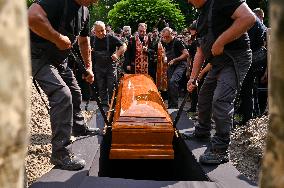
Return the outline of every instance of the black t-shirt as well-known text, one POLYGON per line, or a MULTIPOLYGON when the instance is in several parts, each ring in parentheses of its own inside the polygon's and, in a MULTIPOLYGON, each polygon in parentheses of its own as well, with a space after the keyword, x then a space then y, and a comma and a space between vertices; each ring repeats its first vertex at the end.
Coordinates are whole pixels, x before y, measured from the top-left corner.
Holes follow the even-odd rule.
MULTIPOLYGON (((89 12, 87 8, 80 5, 75 2, 75 0, 66 0, 67 2, 67 11, 65 23, 64 31, 59 31, 60 23, 61 25, 61 20, 63 20, 65 4, 65 0, 38 0, 37 2, 43 9, 46 13, 47 17, 53 28, 61 33, 62 32, 67 32, 62 34, 69 36, 70 35, 75 36, 79 35, 83 37, 89 36, 89 12)), ((31 41, 34 42, 45 42, 48 40, 46 40, 31 31, 31 41)))
POLYGON ((122 46, 123 44, 123 43, 120 39, 115 36, 107 34, 106 37, 105 37, 101 39, 97 37, 93 36, 91 39, 91 46, 94 50, 95 51, 106 51, 107 49, 107 36, 109 39, 109 50, 110 54, 113 54, 116 50, 116 48, 122 46))
MULTIPOLYGON (((214 0, 212 15, 212 27, 213 33, 216 39, 226 30, 231 26, 234 21, 231 17, 235 11, 241 4, 245 2, 245 0, 214 0)), ((211 0, 207 0, 205 4, 201 9, 200 11, 201 11, 200 15, 198 19, 198 37, 202 37, 203 36, 207 33, 208 26, 207 19, 208 21, 208 16, 211 0)), ((233 50, 238 49, 248 49, 249 47, 249 38, 247 33, 246 33, 241 36, 241 37, 234 41, 233 41, 225 46, 225 49, 229 49, 233 50)))
POLYGON ((253 52, 259 49, 263 46, 264 46, 264 42, 266 39, 266 28, 263 24, 258 18, 255 23, 251 29, 247 31, 250 39, 250 45, 253 52))
POLYGON ((173 46, 174 50, 176 57, 179 57, 182 53, 183 50, 186 49, 186 48, 183 42, 180 40, 176 38, 174 38, 170 43, 166 43, 162 42, 163 46, 164 46, 166 51, 170 51, 172 48, 173 46))
POLYGON ((194 59, 195 54, 196 54, 198 43, 199 42, 195 39, 194 39, 191 44, 187 46, 188 51, 191 58, 194 59))

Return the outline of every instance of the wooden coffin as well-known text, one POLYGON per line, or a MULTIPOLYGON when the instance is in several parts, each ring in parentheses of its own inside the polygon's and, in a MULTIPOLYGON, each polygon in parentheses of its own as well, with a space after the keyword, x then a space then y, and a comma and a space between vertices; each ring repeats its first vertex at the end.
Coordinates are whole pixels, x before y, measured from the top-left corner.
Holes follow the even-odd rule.
POLYGON ((170 115, 169 115, 155 84, 150 76, 141 74, 136 74, 132 75, 124 75, 119 86, 116 102, 112 130, 112 138, 110 154, 110 159, 174 159, 174 152, 172 144, 173 140, 174 132, 173 124, 170 115))

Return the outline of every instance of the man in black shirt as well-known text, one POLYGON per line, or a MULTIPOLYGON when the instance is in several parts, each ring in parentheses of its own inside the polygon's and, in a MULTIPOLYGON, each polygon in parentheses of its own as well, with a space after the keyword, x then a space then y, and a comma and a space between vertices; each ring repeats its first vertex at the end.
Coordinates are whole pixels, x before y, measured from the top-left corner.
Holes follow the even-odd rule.
POLYGON ((249 45, 249 38, 246 32, 255 22, 255 16, 246 4, 244 0, 189 0, 195 7, 200 9, 201 13, 198 20, 197 32, 199 40, 199 45, 195 56, 192 73, 188 82, 188 91, 192 92, 196 87, 195 81, 199 75, 200 69, 206 58, 212 66, 205 80, 199 93, 198 104, 198 110, 199 124, 195 126, 195 130, 192 134, 186 135, 186 138, 193 139, 210 139, 211 121, 212 114, 216 125, 216 132, 211 139, 211 145, 210 149, 200 156, 200 163, 218 164, 229 161, 228 150, 230 139, 230 131, 233 121, 232 117, 234 110, 234 106, 233 102, 235 98, 237 91, 242 83, 251 63, 252 54, 249 45))
POLYGON ((183 43, 180 40, 173 36, 173 32, 171 28, 167 27, 165 27, 162 31, 162 39, 163 45, 165 48, 166 55, 168 64, 168 75, 167 73, 168 79, 168 108, 171 109, 177 109, 178 107, 179 85, 181 83, 179 83, 187 67, 187 59, 189 55, 189 54, 183 43))
POLYGON ((116 62, 126 50, 126 44, 121 41, 117 37, 110 34, 106 34, 106 29, 105 24, 101 21, 96 21, 93 27, 92 31, 95 35, 91 42, 92 52, 92 56, 94 64, 94 68, 93 68, 95 75, 96 80, 95 80, 98 90, 101 101, 103 106, 108 106, 112 96, 115 87, 117 83, 117 66, 116 62))
POLYGON ((82 115, 80 106, 82 98, 81 91, 71 69, 67 66, 70 50, 77 39, 85 65, 87 69, 87 74, 84 79, 91 84, 94 79, 92 69, 92 65, 89 41, 88 37, 89 31, 88 25, 89 19, 89 13, 87 7, 97 0, 37 0, 29 9, 28 14, 29 24, 31 32, 31 46, 32 68, 32 75, 47 96, 50 107, 50 115, 52 134, 52 148, 51 163, 63 169, 70 170, 77 170, 82 169, 85 165, 85 160, 73 155, 67 147, 70 143, 71 131, 74 136, 86 135, 90 133, 90 129, 86 125, 82 115))
POLYGON ((240 107, 239 112, 242 117, 241 125, 244 125, 250 119, 259 115, 264 111, 263 107, 267 103, 265 101, 263 106, 263 104, 259 105, 258 94, 259 96, 258 89, 259 81, 261 77, 264 73, 266 68, 267 62, 267 52, 264 46, 266 37, 266 28, 261 21, 257 17, 257 19, 253 27, 249 31, 248 29, 248 33, 250 40, 250 44, 252 52, 252 63, 246 76, 243 82, 242 88, 240 94, 240 107), (262 107, 260 112, 260 106, 262 107))

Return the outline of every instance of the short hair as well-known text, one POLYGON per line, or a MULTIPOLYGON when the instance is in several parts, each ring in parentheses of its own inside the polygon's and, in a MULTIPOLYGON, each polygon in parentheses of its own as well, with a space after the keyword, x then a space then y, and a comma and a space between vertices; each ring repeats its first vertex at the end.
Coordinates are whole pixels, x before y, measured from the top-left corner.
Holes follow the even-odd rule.
POLYGON ((195 19, 189 27, 190 30, 197 30, 197 21, 195 19))
POLYGON ((114 31, 114 33, 119 34, 121 34, 122 33, 122 29, 120 28, 116 28, 114 31))
POLYGON ((155 31, 159 32, 158 28, 154 27, 152 31, 154 32, 155 31))
POLYGON ((263 18, 264 18, 264 11, 260 8, 256 8, 252 11, 256 14, 256 16, 263 18))
POLYGON ((105 27, 105 23, 101 21, 96 21, 93 26, 91 30, 93 33, 94 31, 96 27, 96 26, 100 26, 105 27))
POLYGON ((161 32, 163 33, 167 31, 167 33, 168 31, 171 35, 173 31, 174 30, 169 27, 165 27, 161 32))
POLYGON ((123 31, 128 30, 130 31, 131 34, 131 27, 129 26, 123 26, 123 31))
POLYGON ((147 24, 145 23, 139 23, 138 26, 139 28, 141 26, 147 28, 147 24))

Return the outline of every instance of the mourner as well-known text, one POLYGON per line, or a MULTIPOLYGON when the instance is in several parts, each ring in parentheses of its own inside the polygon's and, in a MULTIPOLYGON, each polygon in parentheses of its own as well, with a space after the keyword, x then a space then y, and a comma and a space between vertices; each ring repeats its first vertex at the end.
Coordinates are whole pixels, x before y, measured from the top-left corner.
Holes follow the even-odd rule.
POLYGON ((215 129, 216 131, 211 140, 210 148, 198 158, 201 163, 212 164, 218 164, 229 161, 228 150, 230 139, 230 132, 233 121, 232 116, 234 112, 234 100, 238 89, 239 89, 250 66, 252 58, 252 53, 249 46, 249 38, 246 31, 254 24, 256 18, 253 13, 247 5, 244 0, 187 0, 201 11, 198 21, 197 30, 199 41, 199 45, 195 56, 192 73, 188 82, 188 91, 191 92, 196 88, 196 80, 203 62, 206 58, 211 63, 212 67, 207 75, 199 93, 198 104, 198 119, 199 123, 195 127, 195 131, 190 134, 185 134, 186 138, 201 140, 210 138, 211 124, 211 120, 212 114, 216 125, 215 129))
MULTIPOLYGON (((189 29, 191 36, 189 45, 187 46, 188 52, 189 50, 190 58, 189 67, 187 73, 187 77, 189 77, 193 66, 195 56, 198 43, 196 36, 197 36, 197 22, 196 20, 192 22, 192 23, 189 27, 189 29)), ((188 111, 191 117, 192 115, 192 118, 195 114, 197 109, 198 95, 198 89, 197 89, 193 91, 192 90, 191 97, 191 103, 190 108, 188 111)))
POLYGON ((148 58, 148 47, 150 40, 147 35, 147 24, 143 23, 139 23, 138 28, 138 35, 134 35, 130 40, 128 44, 129 45, 130 45, 130 54, 131 68, 131 72, 137 74, 148 74, 148 69, 149 65, 148 58))
POLYGON ((156 83, 157 76, 156 74, 157 72, 158 53, 158 45, 160 41, 159 35, 158 37, 159 32, 157 28, 154 28, 152 34, 151 40, 150 40, 148 49, 149 55, 149 74, 153 79, 156 84, 157 82, 156 83))
POLYGON ((265 72, 267 63, 267 51, 265 47, 264 48, 265 43, 265 39, 266 29, 262 22, 258 18, 254 25, 248 32, 250 40, 250 45, 252 52, 252 63, 246 76, 243 83, 240 94, 240 106, 239 113, 242 117, 241 124, 245 124, 250 119, 259 115, 264 112, 263 106, 267 105, 265 101, 264 104, 259 104, 258 95, 258 90, 259 82, 261 78, 265 72), (262 109, 260 110, 261 105, 262 109))
POLYGON ((124 54, 123 71, 126 73, 131 73, 131 56, 130 58, 131 50, 131 46, 130 39, 132 38, 131 31, 131 27, 129 26, 123 26, 123 28, 122 41, 127 45, 127 49, 124 54))
POLYGON ((81 112, 80 106, 82 98, 81 92, 73 73, 67 65, 69 52, 77 38, 83 59, 88 73, 85 80, 91 84, 94 80, 88 34, 89 34, 88 21, 89 23, 89 13, 87 7, 97 0, 42 0, 36 2, 30 6, 28 13, 29 25, 31 32, 31 46, 32 68, 32 75, 46 95, 47 95, 50 107, 50 116, 52 135, 51 141, 52 145, 51 163, 63 169, 72 170, 82 169, 85 165, 85 161, 72 153, 67 146, 70 144, 71 130, 73 135, 77 136, 90 134, 91 130, 86 125, 81 112))
POLYGON ((123 26, 123 37, 130 37, 131 35, 131 27, 129 26, 123 26))
POLYGON ((100 21, 96 21, 93 27, 92 31, 95 35, 91 42, 93 62, 94 62, 93 70, 95 74, 95 87, 97 87, 102 106, 108 106, 112 96, 115 87, 117 83, 117 64, 116 62, 126 50, 126 44, 124 43, 116 37, 110 34, 106 34, 106 30, 104 22, 100 21))
POLYGON ((189 55, 189 54, 183 43, 173 35, 173 31, 170 27, 165 27, 162 31, 162 37, 163 47, 164 45, 168 64, 168 69, 167 73, 168 79, 168 108, 174 108, 174 109, 178 108, 179 87, 180 81, 187 68, 187 59, 189 55))
POLYGON ((263 23, 264 17, 264 11, 260 8, 255 8, 253 11, 257 17, 258 17, 261 22, 262 23, 263 23))

